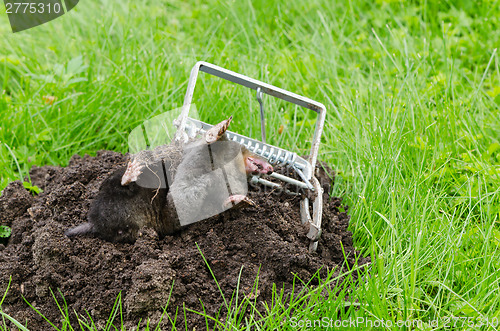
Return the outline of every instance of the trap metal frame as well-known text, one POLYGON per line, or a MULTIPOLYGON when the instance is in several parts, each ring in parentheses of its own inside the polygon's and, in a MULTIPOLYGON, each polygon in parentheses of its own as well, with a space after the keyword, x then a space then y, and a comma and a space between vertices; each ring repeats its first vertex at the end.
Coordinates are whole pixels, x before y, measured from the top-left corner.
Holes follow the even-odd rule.
MULTIPOLYGON (((307 236, 310 240, 309 251, 316 251, 319 238, 321 234, 322 204, 322 189, 318 180, 314 175, 317 158, 326 115, 326 109, 324 105, 308 98, 265 83, 206 62, 200 61, 192 68, 189 80, 181 114, 176 121, 177 130, 176 139, 185 141, 199 133, 203 133, 214 126, 188 117, 198 75, 200 71, 246 87, 255 90, 260 107, 261 121, 261 130, 262 142, 230 131, 225 131, 228 138, 243 145, 253 152, 268 160, 272 164, 280 164, 291 168, 298 174, 302 181, 297 180, 274 172, 270 177, 313 191, 313 214, 311 218, 309 198, 305 197, 300 203, 301 219, 303 224, 309 223, 309 231, 307 236), (307 160, 289 151, 266 143, 264 112, 262 97, 263 93, 314 111, 318 114, 309 159, 307 160)), ((251 182, 278 188, 282 185, 254 176, 251 182)))

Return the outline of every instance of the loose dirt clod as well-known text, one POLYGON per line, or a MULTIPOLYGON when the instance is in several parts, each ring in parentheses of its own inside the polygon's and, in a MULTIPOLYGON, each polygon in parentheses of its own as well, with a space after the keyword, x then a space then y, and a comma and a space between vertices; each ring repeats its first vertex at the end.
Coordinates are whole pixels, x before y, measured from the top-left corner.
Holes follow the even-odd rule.
MULTIPOLYGON (((126 157, 118 153, 103 151, 94 156, 74 156, 66 168, 49 166, 33 167, 30 173, 33 184, 43 189, 43 193, 34 197, 17 181, 9 184, 0 197, 0 224, 12 227, 12 235, 4 249, 0 249, 0 293, 4 293, 11 276, 11 287, 1 309, 32 330, 48 330, 50 325, 23 301, 23 297, 57 326, 62 315, 52 297, 51 290, 62 304, 58 289, 66 300, 70 312, 75 311, 83 317, 88 312, 97 324, 106 322, 117 297, 121 292, 126 330, 136 327, 139 319, 151 319, 150 325, 156 325, 170 296, 167 312, 173 317, 178 307, 177 325, 183 325, 182 303, 188 308, 215 316, 223 303, 219 290, 196 245, 201 250, 226 297, 230 298, 238 283, 238 278, 241 269, 240 297, 256 298, 259 310, 265 307, 259 302, 271 300, 273 283, 290 292, 295 274, 306 282, 320 269, 320 275, 324 277, 329 269, 356 263, 356 253, 353 247, 352 234, 348 231, 349 215, 339 211, 342 199, 324 197, 323 220, 323 231, 316 254, 308 252, 309 239, 305 235, 307 231, 300 223, 299 200, 290 196, 250 189, 249 196, 258 206, 241 210, 230 210, 206 220, 191 225, 176 234, 160 240, 155 231, 149 228, 140 228, 139 239, 132 244, 108 242, 98 238, 86 237, 68 238, 63 234, 68 229, 85 222, 91 200, 96 197, 101 183, 115 170, 126 165, 126 157), (258 290, 251 290, 258 275, 258 290), (343 250, 348 257, 345 262, 343 250)), ((196 314, 187 312, 188 328, 205 329, 205 319, 196 314)), ((331 183, 323 170, 318 174, 326 193, 331 183)), ((162 320, 162 328, 170 328, 168 317, 162 320)), ((358 257, 357 264, 366 264, 370 259, 358 257)), ((71 313, 72 325, 77 325, 75 315, 71 313)))

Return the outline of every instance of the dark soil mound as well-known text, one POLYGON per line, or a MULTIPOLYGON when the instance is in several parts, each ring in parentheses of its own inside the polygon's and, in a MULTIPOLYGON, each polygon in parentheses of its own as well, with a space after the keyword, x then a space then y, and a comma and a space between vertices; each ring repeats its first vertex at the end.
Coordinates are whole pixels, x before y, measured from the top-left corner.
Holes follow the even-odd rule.
MULTIPOLYGON (((102 182, 112 171, 125 164, 126 156, 112 152, 99 152, 96 157, 74 156, 66 168, 48 166, 32 168, 31 173, 33 184, 43 189, 43 193, 34 197, 18 182, 10 183, 0 198, 0 224, 12 227, 12 235, 6 245, 0 243, 0 298, 12 276, 11 287, 1 309, 33 330, 48 330, 50 325, 23 301, 23 297, 57 326, 60 322, 61 314, 52 296, 51 289, 62 304, 58 288, 65 299, 71 312, 75 311, 83 317, 88 312, 98 326, 106 322, 117 296, 121 293, 125 323, 130 328, 138 323, 141 318, 156 324, 171 293, 167 311, 173 319, 178 308, 177 325, 183 325, 183 306, 215 316, 223 304, 221 294, 195 243, 202 252, 226 297, 230 299, 238 284, 238 278, 241 269, 240 296, 257 297, 258 309, 264 309, 262 301, 271 302, 273 283, 287 291, 291 290, 295 274, 306 282, 319 270, 323 277, 333 268, 354 264, 356 260, 351 233, 347 231, 349 216, 338 209, 341 205, 340 198, 328 198, 329 179, 324 170, 320 175, 324 188, 323 233, 316 253, 309 254, 305 228, 300 224, 299 199, 270 192, 251 191, 250 196, 259 207, 240 210, 231 210, 207 220, 193 224, 174 236, 158 239, 155 231, 144 228, 135 244, 117 244, 90 237, 67 238, 63 233, 67 229, 85 221, 90 202, 95 197, 102 182), (251 290, 258 275, 258 291, 251 290), (344 260, 342 246, 349 259, 344 260)), ((188 327, 205 328, 205 319, 196 314, 187 312, 188 327)), ((370 260, 361 257, 357 262, 362 265, 370 260)), ((168 317, 161 324, 169 328, 168 317)), ((70 313, 72 320, 76 322, 75 314, 70 313)))

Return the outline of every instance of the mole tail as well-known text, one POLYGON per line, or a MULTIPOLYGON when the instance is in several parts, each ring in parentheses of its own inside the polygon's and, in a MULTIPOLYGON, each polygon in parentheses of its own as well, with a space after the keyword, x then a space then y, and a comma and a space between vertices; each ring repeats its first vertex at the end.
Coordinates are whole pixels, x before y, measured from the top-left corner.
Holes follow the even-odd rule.
POLYGON ((79 235, 88 234, 93 232, 94 230, 94 228, 92 224, 88 222, 87 222, 73 228, 66 231, 65 234, 66 236, 71 237, 79 235))

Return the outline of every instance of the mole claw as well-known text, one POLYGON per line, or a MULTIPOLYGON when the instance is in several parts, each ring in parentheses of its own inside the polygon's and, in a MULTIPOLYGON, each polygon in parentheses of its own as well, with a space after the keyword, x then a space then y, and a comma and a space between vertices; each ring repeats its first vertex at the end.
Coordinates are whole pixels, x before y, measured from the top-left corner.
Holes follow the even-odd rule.
POLYGON ((141 173, 142 173, 142 168, 143 168, 137 160, 132 160, 134 161, 129 161, 125 172, 122 177, 121 181, 121 185, 124 186, 136 181, 141 173))
POLYGON ((214 142, 220 139, 226 131, 229 125, 232 120, 232 116, 229 117, 229 118, 215 125, 206 132, 205 138, 207 143, 209 144, 214 142))

